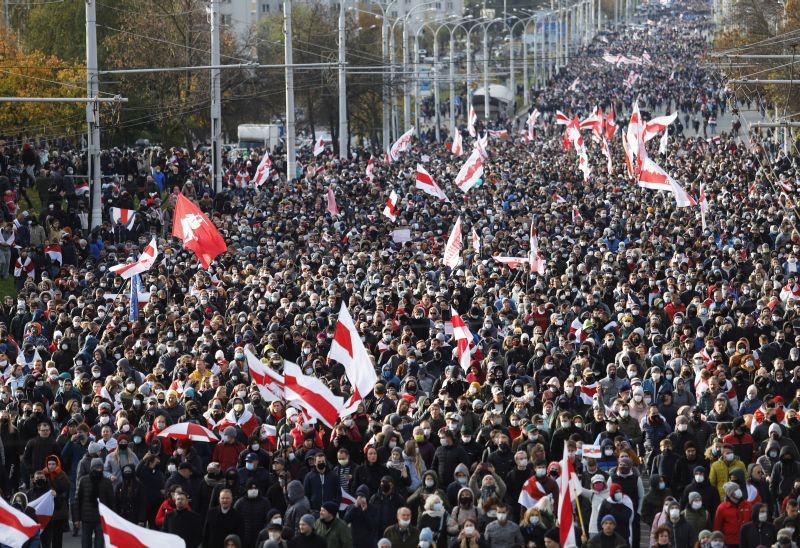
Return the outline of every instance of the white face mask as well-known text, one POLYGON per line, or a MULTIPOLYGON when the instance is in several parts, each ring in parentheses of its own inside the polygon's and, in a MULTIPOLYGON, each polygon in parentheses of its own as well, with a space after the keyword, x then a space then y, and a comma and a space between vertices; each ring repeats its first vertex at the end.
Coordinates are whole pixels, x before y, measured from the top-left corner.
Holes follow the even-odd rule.
POLYGON ((410 524, 410 520, 400 519, 399 518, 398 523, 401 527, 408 527, 410 524))
POLYGON ((691 505, 694 510, 698 510, 702 508, 703 504, 702 500, 694 500, 691 505))
POLYGON ((470 536, 474 534, 475 530, 474 526, 465 526, 463 530, 466 535, 470 536))

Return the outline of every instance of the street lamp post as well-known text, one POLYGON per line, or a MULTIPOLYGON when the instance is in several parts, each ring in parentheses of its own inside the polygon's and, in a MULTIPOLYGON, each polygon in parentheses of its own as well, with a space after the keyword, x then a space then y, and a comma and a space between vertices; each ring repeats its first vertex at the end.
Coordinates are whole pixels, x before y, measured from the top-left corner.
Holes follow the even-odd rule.
POLYGON ((509 83, 514 101, 516 98, 515 59, 515 48, 514 35, 517 25, 523 23, 522 32, 523 68, 523 101, 524 105, 528 105, 528 83, 527 48, 525 38, 527 27, 531 20, 536 20, 536 14, 528 17, 520 19, 511 26, 509 38, 509 83))

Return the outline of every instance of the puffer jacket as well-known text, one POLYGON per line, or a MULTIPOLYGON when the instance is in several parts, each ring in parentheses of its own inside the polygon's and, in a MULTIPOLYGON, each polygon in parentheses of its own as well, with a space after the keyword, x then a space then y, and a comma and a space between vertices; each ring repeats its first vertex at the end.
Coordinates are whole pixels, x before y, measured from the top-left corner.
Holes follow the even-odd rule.
POLYGON ((253 499, 246 496, 236 501, 233 508, 241 515, 244 527, 240 535, 243 546, 248 547, 254 546, 259 533, 266 525, 267 521, 267 513, 269 510, 269 503, 266 498, 260 496, 253 499))
POLYGON ((83 476, 77 486, 76 500, 77 506, 77 515, 80 521, 94 523, 98 523, 100 519, 98 503, 98 499, 107 506, 113 508, 115 507, 114 496, 114 489, 111 481, 103 476, 97 477, 92 473, 83 476))
POLYGON ((743 526, 750 521, 751 517, 752 506, 750 502, 745 500, 735 504, 728 499, 721 503, 717 509, 714 522, 714 530, 723 532, 724 538, 725 545, 738 545, 740 538, 740 532, 743 526))
POLYGON ((298 529, 298 525, 301 517, 311 512, 310 503, 305 495, 305 491, 302 483, 297 480, 293 480, 287 486, 287 498, 290 505, 287 509, 285 516, 285 526, 295 533, 298 529))

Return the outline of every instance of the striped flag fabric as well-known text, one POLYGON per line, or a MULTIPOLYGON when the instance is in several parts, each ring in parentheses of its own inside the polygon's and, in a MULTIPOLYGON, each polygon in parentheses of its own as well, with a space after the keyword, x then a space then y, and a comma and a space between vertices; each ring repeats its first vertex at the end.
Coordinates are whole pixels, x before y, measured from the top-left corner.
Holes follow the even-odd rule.
POLYGON ((455 309, 451 309, 451 321, 453 328, 453 334, 457 344, 456 350, 460 365, 465 372, 469 370, 471 359, 471 354, 469 348, 469 344, 473 337, 472 334, 461 317, 457 313, 455 309))
POLYGON ((297 364, 288 361, 284 362, 285 395, 287 401, 299 404, 306 413, 311 417, 321 421, 332 429, 344 408, 344 402, 342 398, 333 394, 326 384, 316 377, 305 375, 297 364))
POLYGON ((90 191, 90 186, 88 180, 82 180, 74 183, 75 192, 78 197, 86 196, 90 191))
POLYGON ((482 179, 484 171, 483 167, 483 163, 480 151, 476 149, 471 154, 456 176, 455 183, 462 192, 466 193, 482 179))
POLYGON ((113 225, 121 224, 128 229, 132 229, 136 218, 136 214, 135 210, 114 207, 110 207, 110 214, 113 225))
POLYGON ((416 188, 428 194, 446 202, 451 202, 442 189, 438 185, 430 174, 421 164, 417 164, 416 179, 415 189, 416 188))
POLYGON ((41 530, 41 526, 35 521, 22 512, 13 507, 0 497, 0 544, 8 546, 12 548, 20 548, 41 530))
POLYGON ((115 265, 110 267, 109 270, 118 274, 124 279, 130 278, 136 274, 139 274, 148 270, 155 264, 159 254, 156 237, 154 236, 151 241, 144 249, 137 260, 134 262, 115 265))
POLYGON ((356 503, 356 498, 343 489, 341 491, 341 497, 339 511, 345 511, 349 507, 356 503))
POLYGON ((460 253, 463 247, 462 236, 462 222, 460 216, 459 216, 450 233, 444 251, 444 258, 443 263, 452 269, 455 269, 461 261, 460 253))
POLYGON ((54 511, 55 500, 52 491, 48 491, 36 499, 28 503, 28 506, 34 509, 36 513, 38 521, 42 528, 45 528, 49 523, 52 518, 54 511))
POLYGON ((44 251, 53 262, 58 262, 60 266, 62 263, 63 265, 62 249, 60 245, 53 243, 44 246, 44 251))
POLYGON ((344 365, 346 375, 352 386, 352 394, 346 405, 347 409, 354 408, 358 402, 371 393, 378 380, 374 367, 347 307, 343 301, 338 315, 330 350, 327 357, 344 365))
POLYGON ((476 254, 480 254, 481 241, 479 235, 473 227, 471 233, 471 238, 473 250, 476 254))
POLYGON ((368 183, 372 183, 374 178, 374 170, 375 166, 374 157, 371 155, 369 160, 367 164, 366 171, 365 171, 368 183))
POLYGON ((528 263, 529 259, 525 257, 519 257, 499 256, 500 255, 492 257, 496 261, 506 265, 512 269, 516 268, 528 263))
POLYGON ((558 520, 560 535, 560 545, 566 547, 572 547, 577 546, 575 534, 573 508, 572 478, 575 474, 574 468, 569 458, 569 453, 567 449, 567 442, 565 442, 563 456, 560 464, 561 472, 559 475, 559 485, 558 520))
POLYGON ((285 382, 283 376, 269 367, 258 359, 252 351, 246 347, 244 351, 247 366, 251 377, 256 384, 261 394, 265 401, 280 401, 285 399, 284 386, 285 382))
POLYGON ((327 191, 327 212, 333 217, 339 216, 339 211, 336 203, 335 196, 334 192, 332 187, 329 187, 327 191))
POLYGON ((260 186, 269 180, 271 174, 272 168, 272 164, 271 159, 268 152, 265 152, 257 168, 253 181, 256 186, 260 186))
POLYGON ((392 161, 398 161, 400 153, 405 152, 409 148, 416 129, 412 126, 407 132, 402 135, 393 143, 389 152, 392 161))
POLYGON ((399 197, 397 193, 393 190, 390 194, 390 196, 382 213, 383 215, 387 217, 392 221, 396 221, 398 213, 398 209, 399 197))
POLYGON ((477 116, 473 106, 470 104, 468 115, 468 132, 471 137, 476 137, 476 133, 475 124, 477 120, 477 116))
POLYGON ((167 546, 171 548, 186 548, 185 541, 179 536, 142 527, 126 520, 102 503, 98 501, 101 525, 106 548, 161 548, 167 546))
POLYGON ((463 142, 460 130, 456 129, 454 135, 452 144, 451 149, 452 154, 456 156, 461 156, 464 151, 463 146, 463 142))

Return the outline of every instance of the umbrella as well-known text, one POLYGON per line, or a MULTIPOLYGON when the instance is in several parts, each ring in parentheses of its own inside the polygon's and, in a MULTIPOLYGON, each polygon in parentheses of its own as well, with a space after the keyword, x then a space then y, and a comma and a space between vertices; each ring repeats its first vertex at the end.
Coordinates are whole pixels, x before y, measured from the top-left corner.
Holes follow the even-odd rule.
POLYGON ((209 442, 214 442, 219 441, 217 437, 212 431, 207 428, 197 424, 188 422, 183 422, 167 427, 158 434, 158 437, 171 438, 182 440, 187 440, 209 442))

